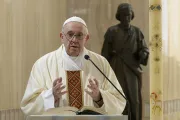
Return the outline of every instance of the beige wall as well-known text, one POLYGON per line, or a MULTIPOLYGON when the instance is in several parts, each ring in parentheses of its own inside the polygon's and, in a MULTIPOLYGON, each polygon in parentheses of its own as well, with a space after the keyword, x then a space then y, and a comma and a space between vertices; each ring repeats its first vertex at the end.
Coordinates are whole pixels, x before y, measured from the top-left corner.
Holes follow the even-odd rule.
MULTIPOLYGON (((148 34, 149 30, 148 13, 148 0, 0 0, 0 92, 0 110, 4 109, 19 108, 19 104, 22 98, 26 86, 30 71, 34 62, 41 56, 47 53, 56 49, 60 46, 59 32, 60 32, 63 21, 68 17, 75 15, 82 17, 87 23, 89 30, 91 36, 87 46, 90 50, 100 53, 101 48, 103 43, 103 36, 108 27, 119 22, 115 18, 115 13, 118 5, 122 2, 128 2, 132 4, 134 9, 135 14, 135 18, 132 23, 140 28, 143 32, 147 41, 149 37, 148 34)), ((149 101, 149 78, 148 69, 146 66, 145 71, 143 86, 143 96, 144 100, 149 101)))

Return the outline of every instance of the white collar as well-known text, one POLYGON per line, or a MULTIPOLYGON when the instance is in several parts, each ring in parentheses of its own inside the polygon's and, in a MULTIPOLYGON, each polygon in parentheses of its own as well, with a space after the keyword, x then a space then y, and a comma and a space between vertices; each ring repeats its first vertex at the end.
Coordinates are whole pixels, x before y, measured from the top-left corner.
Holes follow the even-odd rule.
POLYGON ((83 49, 83 51, 76 57, 69 56, 66 51, 64 45, 63 46, 63 52, 62 50, 63 61, 64 65, 63 65, 65 70, 82 70, 83 66, 84 55, 84 51, 86 49, 83 49))

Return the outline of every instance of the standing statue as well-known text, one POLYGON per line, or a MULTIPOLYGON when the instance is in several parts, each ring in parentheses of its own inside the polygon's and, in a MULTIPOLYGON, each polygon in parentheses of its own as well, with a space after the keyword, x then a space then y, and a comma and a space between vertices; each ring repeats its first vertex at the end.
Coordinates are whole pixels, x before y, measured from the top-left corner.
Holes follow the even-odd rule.
MULTIPOLYGON (((142 33, 139 28, 134 26, 130 24, 131 20, 133 20, 134 16, 134 13, 131 5, 127 3, 123 3, 118 6, 118 7, 116 15, 116 19, 121 22, 120 23, 116 25, 110 27, 105 34, 104 38, 104 42, 101 54, 108 60, 115 73, 122 88, 130 104, 131 110, 131 120, 141 120, 142 118, 142 98, 141 94, 142 78, 142 70, 140 65, 147 65, 148 58, 149 54, 149 51, 145 41, 142 33)), ((123 113, 123 114, 127 115, 128 113, 128 104, 126 104, 126 107, 123 113)))

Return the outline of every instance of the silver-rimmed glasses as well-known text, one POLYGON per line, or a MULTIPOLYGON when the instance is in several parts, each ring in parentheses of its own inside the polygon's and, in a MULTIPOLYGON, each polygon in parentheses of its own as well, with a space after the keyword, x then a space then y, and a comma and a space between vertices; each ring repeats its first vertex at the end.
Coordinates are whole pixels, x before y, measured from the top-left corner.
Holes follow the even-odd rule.
POLYGON ((74 34, 76 33, 70 32, 66 33, 66 35, 63 31, 64 36, 65 34, 66 39, 69 39, 67 40, 72 41, 72 40, 75 36, 77 40, 83 40, 84 39, 86 35, 82 33, 74 34))

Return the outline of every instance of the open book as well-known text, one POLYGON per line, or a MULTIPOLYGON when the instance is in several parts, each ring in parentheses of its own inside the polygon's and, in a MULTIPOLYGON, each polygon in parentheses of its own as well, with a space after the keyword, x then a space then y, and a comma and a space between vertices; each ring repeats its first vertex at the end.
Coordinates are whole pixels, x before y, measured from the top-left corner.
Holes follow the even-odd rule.
POLYGON ((42 114, 43 115, 105 115, 108 113, 103 110, 101 109, 103 108, 97 108, 89 106, 86 106, 82 107, 79 111, 79 109, 75 107, 71 107, 67 106, 69 107, 63 107, 53 108, 49 109, 42 114))

